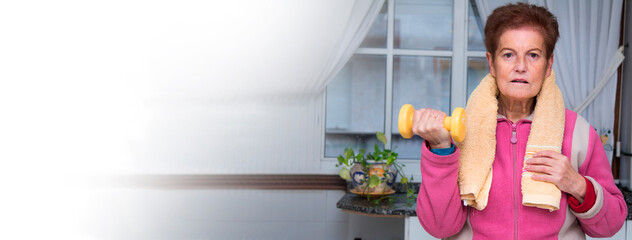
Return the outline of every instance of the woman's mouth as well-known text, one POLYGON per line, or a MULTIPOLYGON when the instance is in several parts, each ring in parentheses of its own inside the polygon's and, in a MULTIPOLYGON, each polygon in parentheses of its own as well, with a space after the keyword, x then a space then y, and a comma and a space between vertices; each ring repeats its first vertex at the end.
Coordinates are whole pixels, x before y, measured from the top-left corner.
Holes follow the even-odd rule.
POLYGON ((515 79, 510 82, 515 83, 522 83, 527 84, 528 82, 526 80, 522 79, 515 79))

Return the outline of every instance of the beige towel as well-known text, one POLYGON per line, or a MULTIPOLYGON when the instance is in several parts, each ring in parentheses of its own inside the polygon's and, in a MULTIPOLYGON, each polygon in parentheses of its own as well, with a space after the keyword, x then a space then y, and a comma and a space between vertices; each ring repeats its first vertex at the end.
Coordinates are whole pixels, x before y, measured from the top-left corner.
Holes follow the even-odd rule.
MULTIPOLYGON (((495 157, 498 102, 497 97, 499 93, 495 78, 488 74, 470 96, 466 108, 468 119, 466 126, 466 137, 464 141, 457 144, 461 152, 458 182, 462 199, 467 201, 467 204, 479 210, 483 210, 487 204, 492 178, 492 165, 495 157)), ((564 131, 565 109, 561 93, 555 82, 555 75, 553 71, 551 75, 545 79, 541 90, 536 98, 536 104, 533 115, 533 121, 526 151, 525 160, 533 156, 535 152, 543 150, 552 150, 560 153, 564 131)), ((522 177, 523 206, 533 206, 553 211, 559 209, 561 193, 557 186, 551 183, 532 180, 530 176, 535 173, 523 172, 522 177)))

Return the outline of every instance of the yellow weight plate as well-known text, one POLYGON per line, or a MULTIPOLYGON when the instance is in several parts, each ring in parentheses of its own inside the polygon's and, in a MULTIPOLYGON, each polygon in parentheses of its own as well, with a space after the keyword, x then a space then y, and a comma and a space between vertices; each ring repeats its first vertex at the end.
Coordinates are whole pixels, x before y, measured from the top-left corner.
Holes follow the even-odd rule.
POLYGON ((412 129, 413 123, 413 115, 415 110, 413 106, 410 104, 404 104, 401 108, 399 113, 398 124, 398 128, 401 136, 408 139, 412 137, 413 135, 412 129))
POLYGON ((458 142, 462 142, 466 136, 466 123, 467 119, 465 110, 462 108, 456 108, 453 112, 451 119, 451 124, 450 131, 452 136, 454 140, 458 142))

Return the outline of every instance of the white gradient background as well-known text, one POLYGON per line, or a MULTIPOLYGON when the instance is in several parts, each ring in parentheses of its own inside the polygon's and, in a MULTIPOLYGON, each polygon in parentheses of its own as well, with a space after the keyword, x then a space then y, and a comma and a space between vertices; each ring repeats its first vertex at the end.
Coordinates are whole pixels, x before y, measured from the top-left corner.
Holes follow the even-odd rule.
MULTIPOLYGON (((0 182, 2 193, 0 208, 1 239, 90 239, 96 236, 85 229, 110 221, 121 221, 114 217, 94 220, 91 214, 106 208, 116 213, 114 192, 127 191, 93 186, 92 177, 127 174, 305 173, 333 173, 331 168, 322 170, 320 160, 323 105, 323 94, 310 88, 339 42, 355 1, 320 0, 226 1, 1 1, 0 8, 0 182)), ((120 211, 134 211, 132 207, 120 211)))

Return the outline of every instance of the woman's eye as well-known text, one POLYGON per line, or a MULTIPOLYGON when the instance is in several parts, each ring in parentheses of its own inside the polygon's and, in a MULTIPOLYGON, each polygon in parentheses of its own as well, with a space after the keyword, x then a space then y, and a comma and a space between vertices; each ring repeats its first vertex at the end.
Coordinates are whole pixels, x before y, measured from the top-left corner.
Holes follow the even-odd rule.
POLYGON ((512 53, 507 53, 503 54, 503 57, 508 58, 512 57, 512 53))
POLYGON ((538 54, 534 53, 530 53, 529 56, 533 58, 539 57, 538 56, 538 54))

